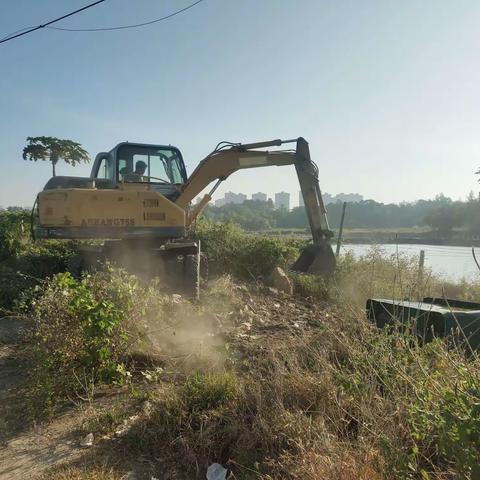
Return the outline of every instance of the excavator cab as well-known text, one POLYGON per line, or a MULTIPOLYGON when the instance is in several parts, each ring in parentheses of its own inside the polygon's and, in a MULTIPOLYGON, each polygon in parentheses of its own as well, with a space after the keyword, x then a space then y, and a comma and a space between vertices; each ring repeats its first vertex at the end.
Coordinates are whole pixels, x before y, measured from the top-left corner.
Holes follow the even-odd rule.
POLYGON ((168 146, 122 142, 109 151, 97 154, 93 164, 90 177, 54 176, 45 185, 44 190, 49 190, 61 188, 88 188, 93 185, 98 189, 116 189, 123 183, 147 183, 149 190, 158 191, 163 194, 171 192, 178 192, 180 188, 187 180, 185 165, 180 150, 172 146, 168 146), (160 187, 167 185, 171 188, 160 187))
POLYGON ((91 178, 99 184, 116 188, 119 183, 143 183, 148 184, 150 190, 159 192, 169 198, 173 198, 181 186, 187 181, 185 165, 180 151, 177 147, 124 142, 119 144, 109 152, 102 152, 97 155, 92 170, 91 178))

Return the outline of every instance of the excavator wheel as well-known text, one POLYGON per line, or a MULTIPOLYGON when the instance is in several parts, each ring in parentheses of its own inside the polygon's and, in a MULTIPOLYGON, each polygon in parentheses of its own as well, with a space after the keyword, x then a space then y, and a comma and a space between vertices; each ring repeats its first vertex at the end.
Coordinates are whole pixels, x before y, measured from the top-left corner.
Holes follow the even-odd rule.
POLYGON ((87 272, 91 273, 97 269, 100 262, 104 260, 103 255, 98 250, 89 248, 91 249, 79 249, 79 251, 68 258, 65 266, 67 271, 76 279, 81 279, 83 274, 87 272))
POLYGON ((80 279, 85 268, 83 258, 81 254, 77 253, 72 255, 67 259, 66 264, 66 271, 71 274, 74 279, 80 279))
POLYGON ((198 300, 200 296, 200 254, 199 253, 195 254, 189 254, 184 256, 183 269, 184 290, 186 295, 194 300, 198 300))

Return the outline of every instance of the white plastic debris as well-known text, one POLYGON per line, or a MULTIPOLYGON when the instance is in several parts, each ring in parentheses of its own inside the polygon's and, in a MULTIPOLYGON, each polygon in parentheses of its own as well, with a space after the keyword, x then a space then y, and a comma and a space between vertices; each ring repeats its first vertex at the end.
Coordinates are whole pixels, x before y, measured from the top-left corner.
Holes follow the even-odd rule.
POLYGON ((182 300, 182 296, 179 294, 172 294, 172 299, 173 303, 179 304, 182 300))
POLYGON ((127 420, 124 420, 122 424, 115 430, 115 435, 118 437, 122 437, 126 435, 129 431, 131 427, 131 426, 127 420))
POLYGON ((85 436, 85 438, 80 442, 80 446, 84 448, 88 448, 92 446, 93 445, 94 437, 93 433, 90 433, 85 436))
POLYGON ((134 415, 126 419, 125 419, 121 425, 115 430, 115 435, 118 437, 122 437, 126 435, 129 431, 134 423, 140 418, 139 415, 134 415))
POLYGON ((228 470, 226 469, 221 465, 217 463, 214 463, 208 467, 206 476, 207 480, 226 480, 226 475, 227 477, 228 470))
POLYGON ((143 402, 142 407, 142 412, 147 416, 151 414, 153 410, 153 404, 149 401, 147 400, 143 402))

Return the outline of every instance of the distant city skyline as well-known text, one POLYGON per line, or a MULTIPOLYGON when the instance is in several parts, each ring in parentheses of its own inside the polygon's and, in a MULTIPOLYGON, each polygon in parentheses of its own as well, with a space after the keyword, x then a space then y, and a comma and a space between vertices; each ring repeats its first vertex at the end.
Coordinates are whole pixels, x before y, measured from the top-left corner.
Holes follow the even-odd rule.
MULTIPOLYGON (((288 210, 300 206, 304 206, 302 192, 298 190, 298 199, 297 204, 291 204, 290 199, 296 197, 288 192, 276 192, 271 196, 264 192, 257 192, 252 194, 248 199, 248 195, 241 192, 237 193, 229 191, 227 192, 221 197, 214 198, 212 202, 217 208, 229 204, 242 204, 245 200, 272 201, 276 208, 284 208, 288 210)), ((339 202, 358 202, 364 200, 363 194, 355 193, 347 193, 331 194, 327 192, 321 194, 326 205, 332 203, 339 202)), ((201 196, 196 198, 196 202, 200 201, 201 196)))

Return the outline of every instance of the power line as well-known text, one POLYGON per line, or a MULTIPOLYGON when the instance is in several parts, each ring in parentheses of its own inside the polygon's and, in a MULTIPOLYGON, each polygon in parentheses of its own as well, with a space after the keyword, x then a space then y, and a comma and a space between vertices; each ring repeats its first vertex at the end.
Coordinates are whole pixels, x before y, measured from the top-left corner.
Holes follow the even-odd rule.
POLYGON ((79 28, 77 29, 73 28, 51 27, 46 27, 54 30, 66 31, 71 32, 86 32, 109 31, 136 28, 153 24, 173 17, 192 8, 205 0, 197 0, 197 1, 185 7, 166 16, 142 23, 119 26, 99 28, 79 28))
POLYGON ((11 37, 17 33, 22 32, 29 29, 34 28, 33 26, 29 26, 31 27, 27 27, 20 29, 19 29, 6 35, 1 38, 0 39, 1 40, 7 39, 7 38, 11 37))
POLYGON ((74 11, 35 27, 30 28, 25 31, 20 31, 20 33, 15 32, 9 36, 0 40, 0 44, 28 34, 40 29, 45 28, 52 24, 69 17, 81 12, 92 7, 104 2, 106 0, 97 0, 97 1, 78 9, 74 11))

